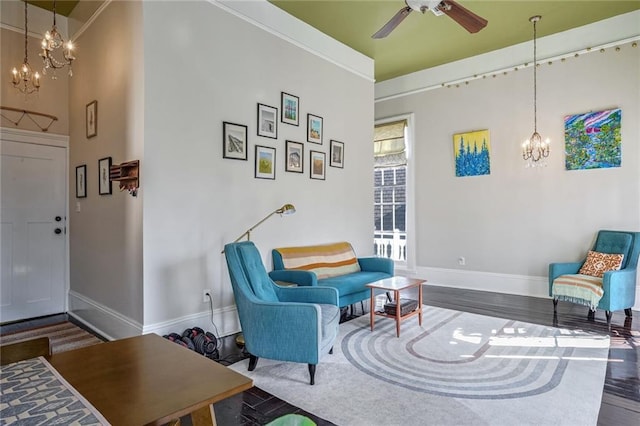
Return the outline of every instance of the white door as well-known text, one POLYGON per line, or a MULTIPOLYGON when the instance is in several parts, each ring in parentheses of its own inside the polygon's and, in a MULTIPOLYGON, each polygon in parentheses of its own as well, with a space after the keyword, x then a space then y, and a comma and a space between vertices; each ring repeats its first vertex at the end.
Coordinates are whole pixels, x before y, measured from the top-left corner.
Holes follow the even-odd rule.
POLYGON ((65 280, 66 244, 66 148, 1 140, 1 183, 1 226, 0 230, 1 246, 0 321, 5 322, 64 312, 66 288, 65 280))

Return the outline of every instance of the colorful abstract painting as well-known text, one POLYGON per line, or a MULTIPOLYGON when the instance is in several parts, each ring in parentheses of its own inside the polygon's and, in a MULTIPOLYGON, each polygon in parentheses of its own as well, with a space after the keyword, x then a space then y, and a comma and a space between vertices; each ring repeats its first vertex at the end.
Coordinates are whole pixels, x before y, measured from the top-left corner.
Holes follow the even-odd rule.
POLYGON ((621 167, 621 108, 567 116, 565 118, 565 161, 567 170, 573 170, 616 167, 621 167))
POLYGON ((465 133, 454 134, 453 138, 455 161, 456 177, 467 176, 487 175, 490 174, 490 143, 488 130, 479 130, 465 133))

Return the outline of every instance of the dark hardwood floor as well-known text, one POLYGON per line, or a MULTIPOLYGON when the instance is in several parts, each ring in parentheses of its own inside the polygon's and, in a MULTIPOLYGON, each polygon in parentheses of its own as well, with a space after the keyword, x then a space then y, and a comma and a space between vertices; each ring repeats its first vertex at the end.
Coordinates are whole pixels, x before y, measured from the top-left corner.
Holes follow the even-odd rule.
MULTIPOLYGON (((603 311, 598 311, 594 320, 587 320, 587 308, 569 303, 558 303, 558 315, 554 318, 552 300, 469 290, 455 289, 425 285, 424 290, 424 302, 428 305, 485 315, 513 319, 537 324, 604 333, 611 335, 609 357, 598 423, 599 426, 640 426, 640 312, 633 310, 634 318, 626 318, 623 311, 615 312, 609 328, 603 311)), ((255 387, 214 405, 218 424, 225 426, 238 425, 263 425, 285 414, 296 413, 308 416, 321 426, 333 425, 255 387)), ((220 363, 228 365, 248 356, 235 342, 235 336, 228 336, 220 340, 220 363)), ((41 325, 67 318, 67 315, 42 318, 18 323, 0 325, 0 334, 41 325)), ((349 312, 344 313, 343 322, 367 312, 368 303, 354 305, 353 315, 349 312)), ((557 425, 563 425, 563 419, 558 419, 557 425)), ((187 419, 183 419, 183 424, 191 424, 187 419)))

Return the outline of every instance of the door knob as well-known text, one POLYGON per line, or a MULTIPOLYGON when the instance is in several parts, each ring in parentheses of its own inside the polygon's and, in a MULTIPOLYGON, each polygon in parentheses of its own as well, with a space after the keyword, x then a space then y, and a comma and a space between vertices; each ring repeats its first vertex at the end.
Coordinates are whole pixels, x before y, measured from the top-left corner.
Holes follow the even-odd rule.
POLYGON ((56 222, 59 222, 63 219, 59 216, 56 216, 55 219, 56 222))
POLYGON ((54 232, 56 233, 54 234, 61 234, 62 232, 61 228, 55 228, 54 232))

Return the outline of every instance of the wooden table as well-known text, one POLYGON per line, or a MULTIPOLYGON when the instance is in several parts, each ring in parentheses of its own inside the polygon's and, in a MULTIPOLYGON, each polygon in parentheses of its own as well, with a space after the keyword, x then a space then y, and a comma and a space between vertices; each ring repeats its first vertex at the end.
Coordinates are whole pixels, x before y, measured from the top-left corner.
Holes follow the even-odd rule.
POLYGON ((376 281, 366 285, 371 289, 370 304, 370 323, 371 331, 374 331, 375 315, 395 319, 396 323, 396 327, 397 337, 400 337, 400 325, 402 321, 418 314, 419 321, 419 325, 422 325, 422 304, 423 300, 422 285, 426 280, 410 278, 398 276, 397 276, 376 281), (375 292, 376 288, 388 292, 393 292, 396 303, 396 310, 395 315, 391 315, 384 312, 375 312, 375 292), (418 304, 417 309, 404 315, 401 315, 400 291, 414 287, 418 287, 418 304))
POLYGON ((155 334, 148 334, 105 343, 52 355, 49 363, 113 425, 160 425, 190 414, 194 425, 215 425, 215 416, 212 404, 252 387, 252 380, 214 361, 155 334))

